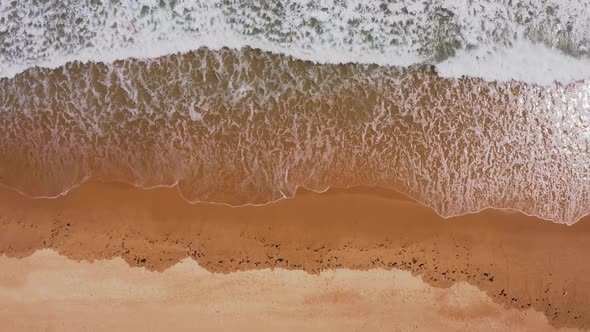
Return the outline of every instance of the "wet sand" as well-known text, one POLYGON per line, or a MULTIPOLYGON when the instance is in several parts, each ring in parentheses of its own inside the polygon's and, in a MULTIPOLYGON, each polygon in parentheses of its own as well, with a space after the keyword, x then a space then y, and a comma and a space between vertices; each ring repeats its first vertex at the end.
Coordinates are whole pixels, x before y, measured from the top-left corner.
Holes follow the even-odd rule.
MULTIPOLYGON (((31 199, 9 191, 0 191, 0 252, 10 257, 26 257, 41 249, 51 249, 70 259, 95 263, 73 263, 62 258, 51 258, 60 262, 58 266, 73 264, 84 271, 105 264, 114 264, 126 271, 121 275, 131 275, 144 269, 122 268, 120 261, 108 262, 96 260, 122 257, 129 265, 162 272, 162 278, 176 269, 179 262, 191 256, 206 271, 226 273, 210 278, 240 278, 236 271, 249 271, 259 276, 239 284, 248 289, 261 286, 257 278, 266 275, 282 286, 289 286, 286 276, 297 276, 304 286, 326 277, 320 271, 353 271, 361 280, 353 288, 371 287, 371 280, 375 275, 393 277, 407 271, 423 280, 428 294, 454 294, 456 301, 461 302, 462 292, 474 292, 469 285, 474 286, 487 295, 500 315, 516 315, 513 310, 518 310, 518 317, 543 314, 553 327, 589 328, 590 320, 590 266, 584 264, 586 252, 590 252, 590 223, 584 219, 572 226, 564 226, 513 212, 490 211, 444 220, 431 210, 396 193, 375 189, 332 190, 321 194, 299 191, 295 198, 259 207, 234 207, 206 204, 186 204, 175 189, 165 188, 142 190, 125 185, 89 183, 55 200, 31 199)), ((18 271, 13 274, 3 272, 3 284, 22 302, 27 296, 22 284, 24 270, 9 268, 20 262, 39 262, 44 255, 37 254, 21 261, 1 258, 2 271, 18 271)), ((53 301, 50 296, 46 303, 30 302, 2 311, 3 321, 13 317, 14 310, 33 318, 36 305, 50 305, 53 301)), ((437 304, 417 299, 411 307, 421 313, 413 317, 423 317, 423 309, 437 304)), ((145 312, 167 309, 131 301, 145 312)), ((186 290, 184 281, 174 284, 179 297, 186 290)), ((76 306, 76 316, 91 308, 87 303, 76 306)), ((374 301, 375 310, 389 308, 386 301, 374 301)), ((390 311, 384 317, 366 319, 372 324, 392 315, 390 311)), ((236 309, 235 314, 249 320, 249 314, 236 309)), ((38 285, 37 293, 44 295, 49 288, 38 285)), ((42 264, 30 263, 29 268, 44 270, 42 264)), ((278 294, 289 294, 290 287, 283 287, 278 294)), ((419 320, 418 329, 427 329, 428 325, 419 320)), ((494 322, 500 330, 506 320, 494 322)), ((334 318, 333 323, 342 324, 341 318, 334 318)), ((391 301, 401 301, 399 297, 392 296, 391 301)), ((478 301, 486 300, 477 294, 478 301)), ((47 318, 59 320, 56 315, 47 318)))

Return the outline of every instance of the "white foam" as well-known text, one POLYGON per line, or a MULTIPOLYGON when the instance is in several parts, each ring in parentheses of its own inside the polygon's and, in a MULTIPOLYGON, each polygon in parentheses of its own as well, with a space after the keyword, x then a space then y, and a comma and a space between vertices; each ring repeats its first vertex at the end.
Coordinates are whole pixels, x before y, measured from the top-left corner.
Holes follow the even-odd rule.
POLYGON ((33 0, 0 3, 0 77, 10 77, 31 67, 37 66, 54 68, 75 60, 110 62, 131 57, 146 59, 205 47, 216 49, 223 47, 240 48, 248 46, 321 63, 343 63, 350 62, 402 66, 420 63, 435 63, 458 50, 456 55, 441 64, 440 70, 449 76, 477 76, 493 80, 507 80, 514 79, 543 84, 590 78, 590 33, 590 7, 586 0, 524 0, 518 1, 496 0, 442 0, 431 3, 415 0, 402 0, 393 4, 355 0, 346 1, 286 0, 258 7, 230 1, 175 1, 173 5, 166 1, 162 7, 159 0, 121 1, 66 1, 42 5, 33 0), (554 49, 554 46, 584 57, 578 59, 554 49), (531 39, 541 44, 531 46, 531 39))
POLYGON ((465 75, 482 78, 488 80, 505 81, 516 80, 544 85, 550 85, 556 82, 565 83, 573 81, 584 80, 590 78, 590 59, 584 58, 580 59, 569 56, 558 50, 548 48, 542 45, 532 43, 528 41, 519 41, 512 47, 482 48, 472 51, 461 50, 453 57, 437 65, 437 70, 442 77, 460 77, 465 75))

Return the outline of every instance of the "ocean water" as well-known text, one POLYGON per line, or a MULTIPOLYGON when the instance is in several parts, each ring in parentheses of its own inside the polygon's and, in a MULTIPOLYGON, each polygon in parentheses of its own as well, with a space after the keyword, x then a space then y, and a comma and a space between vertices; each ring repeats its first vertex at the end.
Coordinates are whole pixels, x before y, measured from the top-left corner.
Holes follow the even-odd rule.
POLYGON ((397 190, 429 206, 443 216, 453 216, 489 208, 514 209, 552 221, 571 224, 590 212, 590 5, 584 1, 402 1, 392 2, 328 1, 275 1, 259 6, 237 1, 62 1, 1 1, 0 7, 0 184, 33 197, 55 198, 89 179, 126 182, 140 187, 177 186, 186 201, 220 203, 232 205, 265 204, 293 196, 299 186, 320 192, 330 187, 375 186, 397 190))
POLYGON ((133 57, 144 59, 207 47, 211 49, 251 47, 321 63, 358 63, 400 66, 416 64, 444 64, 443 74, 453 77, 465 75, 501 80, 515 79, 545 84, 590 78, 590 3, 586 0, 401 0, 397 1, 325 0, 279 0, 262 2, 219 0, 67 0, 61 1, 39 0, 7 0, 0 3, 0 77, 8 77, 34 66, 56 67, 75 60, 83 61, 106 62, 133 57))

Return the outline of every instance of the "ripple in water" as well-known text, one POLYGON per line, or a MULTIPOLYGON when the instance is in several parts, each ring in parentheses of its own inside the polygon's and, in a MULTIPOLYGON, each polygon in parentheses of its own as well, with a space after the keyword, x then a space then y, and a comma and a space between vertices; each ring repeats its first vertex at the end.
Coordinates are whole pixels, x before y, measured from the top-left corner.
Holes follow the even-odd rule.
POLYGON ((492 207, 517 209, 531 215, 571 224, 590 212, 590 81, 545 87, 517 82, 499 83, 470 78, 448 79, 439 77, 431 66, 404 68, 355 64, 318 64, 251 49, 214 51, 203 49, 185 54, 172 55, 146 61, 130 59, 109 64, 72 63, 53 70, 34 68, 0 83, 0 181, 5 185, 32 196, 54 197, 89 178, 107 181, 121 181, 144 187, 176 184, 187 201, 219 202, 233 205, 263 204, 294 195, 298 186, 319 191, 332 187, 375 186, 398 190, 426 204, 447 217, 492 207))

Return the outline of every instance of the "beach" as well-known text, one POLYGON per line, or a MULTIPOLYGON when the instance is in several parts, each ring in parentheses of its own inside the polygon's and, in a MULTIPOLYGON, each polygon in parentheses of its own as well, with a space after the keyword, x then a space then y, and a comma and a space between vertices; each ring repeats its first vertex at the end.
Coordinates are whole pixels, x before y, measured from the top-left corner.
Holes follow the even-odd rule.
POLYGON ((258 2, 235 0, 20 0, 0 2, 0 328, 9 331, 283 331, 582 331, 590 329, 590 174, 590 6, 587 0, 376 0, 282 0, 258 2))
MULTIPOLYGON (((60 266, 83 271, 107 264, 116 265, 122 277, 145 271, 161 271, 162 278, 179 266, 198 265, 200 273, 216 273, 208 276, 213 280, 234 276, 239 279, 247 272, 262 278, 269 278, 284 286, 286 275, 309 280, 303 283, 317 283, 328 275, 352 273, 358 276, 392 278, 402 275, 413 283, 419 283, 426 293, 448 294, 454 292, 477 293, 477 299, 497 309, 473 314, 483 319, 494 319, 491 314, 544 317, 548 324, 545 328, 563 327, 585 329, 588 325, 588 266, 581 263, 590 245, 584 240, 590 230, 584 220, 572 226, 559 225, 515 212, 491 210, 449 219, 442 219, 430 209, 397 193, 371 188, 332 190, 325 193, 299 192, 294 198, 263 206, 233 207, 209 204, 187 204, 174 188, 138 189, 127 185, 91 183, 75 189, 67 195, 53 200, 31 199, 9 191, 2 191, 0 249, 4 255, 34 262, 43 261, 47 255, 60 266)), ((29 273, 21 269, 4 271, 5 292, 24 287, 18 273, 29 273)), ((261 287, 260 282, 249 279, 240 284, 244 288, 261 287)), ((422 309, 426 304, 408 295, 404 300, 422 309)), ((78 282, 82 291, 93 278, 83 275, 78 282)), ((373 283, 366 281, 347 289, 354 292, 373 283)), ((376 301, 373 305, 384 310, 387 302, 376 301)), ((3 257, 2 264, 22 264, 3 257)), ((429 326, 419 320, 416 325, 423 330, 429 326)), ((470 304, 461 314, 469 319, 470 304)), ((35 320, 37 313, 31 309, 28 318, 35 320)), ((39 275, 43 276, 45 267, 41 263, 39 275)), ((36 264, 30 263, 28 267, 36 272, 36 264)), ((259 301, 267 301, 270 297, 260 296, 259 301)), ((304 304, 296 310, 308 310, 304 304)), ((457 295, 459 303, 463 303, 461 295, 457 295)), ((110 277, 117 279, 118 272, 110 277)))
MULTIPOLYGON (((490 300, 484 293, 472 286, 462 282, 447 288, 434 288, 408 272, 399 270, 389 271, 378 269, 359 271, 340 269, 313 275, 300 271, 277 269, 271 271, 267 269, 225 274, 213 274, 199 267, 194 261, 184 260, 163 272, 149 272, 141 268, 131 268, 120 259, 93 262, 74 262, 51 251, 43 250, 22 260, 0 257, 0 264, 9 270, 3 270, 0 304, 5 308, 0 313, 0 320, 5 328, 12 331, 35 330, 57 331, 108 330, 145 331, 163 330, 188 331, 200 330, 213 331, 299 331, 303 329, 311 331, 339 330, 344 331, 376 331, 380 330, 413 331, 447 330, 462 331, 482 330, 497 331, 516 329, 523 331, 555 331, 544 315, 532 309, 520 310, 507 308, 490 300), (6 276, 20 278, 18 282, 6 284, 6 276)), ((565 332, 576 329, 558 329, 565 332)))

